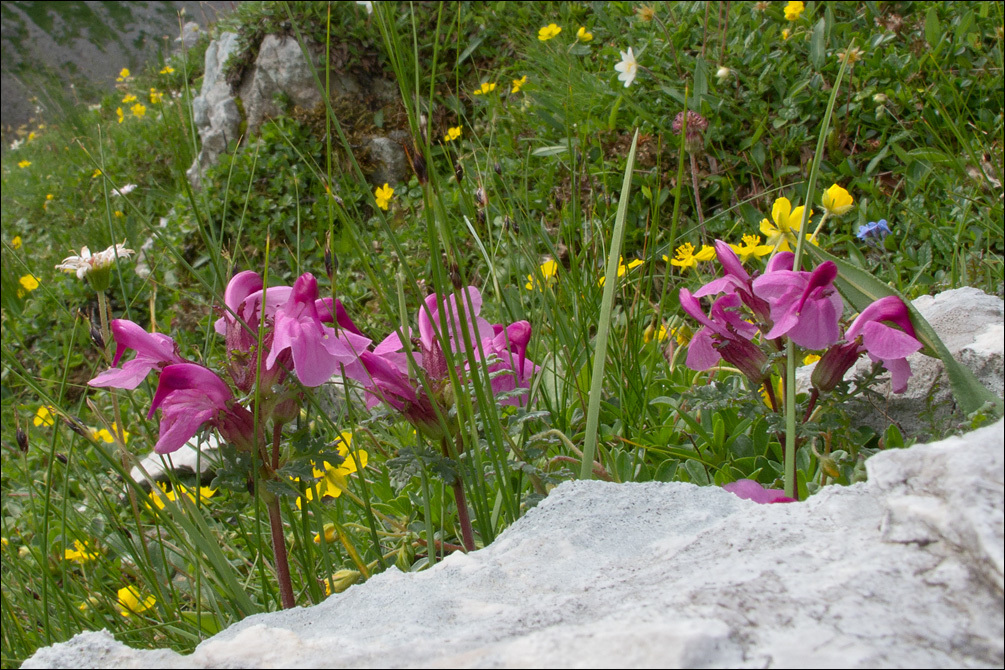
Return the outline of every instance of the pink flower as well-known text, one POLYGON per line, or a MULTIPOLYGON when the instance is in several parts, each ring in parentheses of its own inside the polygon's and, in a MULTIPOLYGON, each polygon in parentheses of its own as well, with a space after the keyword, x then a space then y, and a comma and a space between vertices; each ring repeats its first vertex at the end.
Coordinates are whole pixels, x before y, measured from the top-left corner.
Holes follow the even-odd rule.
POLYGON ((274 335, 270 352, 266 360, 266 366, 270 368, 275 364, 277 357, 288 349, 292 352, 293 368, 301 382, 307 386, 317 386, 327 381, 343 369, 347 377, 363 381, 368 377, 359 361, 359 355, 368 349, 371 341, 347 328, 337 330, 323 323, 332 319, 329 303, 318 300, 317 280, 312 274, 306 273, 297 279, 289 297, 274 313, 274 335))
POLYGON ((749 500, 761 504, 780 503, 797 502, 796 499, 786 496, 784 491, 776 489, 765 489, 761 484, 749 479, 742 479, 722 486, 724 490, 732 493, 742 499, 749 500))
MULTIPOLYGON (((530 389, 530 380, 540 368, 525 356, 531 335, 531 324, 526 321, 517 321, 505 327, 500 324, 491 326, 496 336, 482 340, 482 347, 488 359, 496 359, 488 365, 487 370, 492 378, 490 382, 493 394, 497 396, 506 393, 511 393, 519 389, 530 389)), ((526 404, 527 392, 521 392, 499 400, 500 404, 519 406, 526 404)))
MULTIPOLYGON (((811 272, 776 269, 754 279, 752 285, 756 295, 769 302, 773 327, 764 337, 772 339, 787 335, 796 345, 813 350, 821 350, 838 341, 840 334, 839 322, 843 308, 843 301, 832 284, 837 275, 837 266, 828 260, 811 272)), ((787 260, 780 254, 772 261, 777 261, 775 267, 787 260)))
POLYGON ((155 447, 156 452, 162 454, 174 452, 190 440, 203 425, 208 423, 219 430, 224 439, 243 450, 254 448, 257 443, 254 433, 254 417, 249 411, 235 402, 230 388, 213 372, 197 364, 182 363, 167 366, 162 370, 159 382, 148 417, 152 417, 157 409, 161 409, 160 435, 155 447))
POLYGON ((750 341, 757 331, 756 326, 742 319, 737 311, 742 301, 736 292, 717 298, 711 307, 711 318, 706 316, 698 300, 686 289, 681 289, 679 294, 681 306, 688 315, 700 322, 703 326, 690 340, 686 365, 693 370, 703 370, 713 367, 723 358, 737 367, 756 385, 762 384, 766 378, 765 367, 768 362, 766 355, 750 341))
POLYGON ((895 296, 889 296, 874 302, 864 310, 848 329, 846 336, 848 342, 859 341, 865 351, 874 362, 882 361, 883 365, 891 374, 891 387, 895 393, 903 393, 906 389, 908 379, 912 374, 906 357, 922 348, 922 344, 918 341, 907 309, 901 299, 895 296), (900 329, 892 327, 883 322, 896 324, 900 329))
POLYGON ((716 255, 725 273, 723 277, 713 280, 694 293, 694 298, 699 298, 720 293, 735 293, 739 295, 741 300, 753 313, 758 320, 767 323, 770 317, 770 309, 768 303, 755 295, 752 285, 752 279, 743 267, 742 263, 736 254, 728 244, 720 240, 715 240, 716 255))
POLYGON ((89 386, 119 388, 133 390, 144 380, 151 370, 160 368, 173 363, 182 363, 187 362, 177 354, 177 345, 171 337, 158 333, 149 333, 139 325, 129 320, 117 319, 111 322, 111 331, 116 343, 116 353, 113 360, 113 367, 88 382, 89 386), (123 364, 121 368, 116 367, 127 349, 133 349, 138 353, 132 360, 123 364))

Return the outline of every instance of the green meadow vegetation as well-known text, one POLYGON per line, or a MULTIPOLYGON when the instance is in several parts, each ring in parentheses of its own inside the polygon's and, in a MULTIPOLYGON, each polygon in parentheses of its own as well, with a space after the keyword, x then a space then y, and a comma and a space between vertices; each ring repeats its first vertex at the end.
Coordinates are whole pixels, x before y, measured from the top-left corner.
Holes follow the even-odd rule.
MULTIPOLYGON (((399 86, 399 106, 380 110, 288 109, 224 155, 194 189, 185 176, 199 149, 190 103, 201 87, 205 44, 121 76, 116 91, 91 108, 68 104, 52 88, 38 91, 50 114, 4 135, 2 221, 2 612, 0 663, 13 668, 40 647, 101 627, 132 646, 189 651, 205 638, 249 614, 319 602, 384 570, 423 571, 451 552, 484 547, 564 480, 593 477, 616 483, 656 481, 725 486, 746 479, 800 501, 826 487, 862 481, 868 455, 909 443, 895 425, 879 433, 850 420, 848 399, 869 394, 882 366, 853 382, 814 378, 811 392, 795 392, 794 367, 827 356, 873 354, 868 337, 910 338, 938 357, 939 343, 913 313, 875 319, 885 330, 868 331, 857 315, 878 299, 889 305, 964 285, 1003 295, 1003 12, 1001 4, 968 2, 395 3, 245 3, 215 28, 239 33, 242 52, 227 65, 228 81, 240 82, 267 33, 329 46, 315 80, 322 91, 337 72, 383 76, 399 86), (171 428, 189 421, 201 440, 220 440, 223 463, 203 478, 175 474, 153 487, 128 475, 171 428), (118 355, 124 319, 174 341, 134 390, 87 384, 139 354, 118 355), (783 276, 820 310, 844 296, 826 344, 804 324, 780 333, 784 295, 752 307, 767 278, 783 276), (372 184, 357 139, 362 128, 406 131, 411 173, 400 183, 372 184), (323 298, 337 298, 369 349, 315 380, 333 346, 356 332, 324 319, 323 298), (226 303, 227 284, 250 270, 262 287, 294 286, 289 303, 226 303), (749 276, 728 290, 721 319, 702 288, 730 274, 729 253, 749 276), (393 357, 372 347, 399 332, 393 357)), ((952 381, 961 415, 930 427, 931 438, 967 429, 1001 415, 1001 402, 961 372, 952 381)))

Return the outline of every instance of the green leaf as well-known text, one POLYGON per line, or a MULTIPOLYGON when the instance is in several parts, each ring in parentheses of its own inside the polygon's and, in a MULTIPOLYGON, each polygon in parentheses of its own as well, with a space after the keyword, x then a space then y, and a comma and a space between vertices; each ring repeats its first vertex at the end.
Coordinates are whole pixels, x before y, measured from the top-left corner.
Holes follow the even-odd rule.
POLYGON ((941 359, 945 367, 955 399, 965 414, 970 414, 982 408, 987 403, 991 403, 999 416, 1003 413, 1003 401, 983 385, 968 368, 957 362, 930 325, 903 294, 879 280, 870 273, 811 245, 807 245, 807 251, 817 262, 832 261, 837 265, 839 272, 835 285, 844 298, 848 300, 857 311, 861 311, 874 301, 891 295, 899 297, 907 308, 918 339, 923 345, 922 354, 941 359))
POLYGON ((706 62, 703 58, 699 57, 696 61, 694 74, 693 107, 696 111, 701 112, 701 102, 708 93, 708 67, 706 62))
POLYGON ((925 39, 933 49, 941 40, 942 34, 942 29, 938 18, 937 11, 935 6, 931 6, 927 12, 925 24, 925 39))
POLYGON ((458 57, 457 64, 459 66, 477 49, 484 40, 486 36, 484 33, 483 35, 475 39, 458 57))
POLYGON ((825 21, 822 17, 814 27, 811 39, 810 48, 810 60, 815 70, 821 70, 826 62, 826 26, 825 21))

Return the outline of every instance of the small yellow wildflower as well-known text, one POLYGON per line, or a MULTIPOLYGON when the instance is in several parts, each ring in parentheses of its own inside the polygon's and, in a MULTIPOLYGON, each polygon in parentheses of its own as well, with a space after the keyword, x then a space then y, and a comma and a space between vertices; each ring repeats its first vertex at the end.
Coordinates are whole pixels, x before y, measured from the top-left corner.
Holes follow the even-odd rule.
POLYGON ((362 577, 361 573, 355 570, 347 569, 341 569, 332 574, 330 580, 323 580, 326 597, 335 593, 341 593, 357 582, 362 577))
POLYGON ((585 43, 591 41, 593 38, 593 33, 587 32, 586 28, 581 26, 577 32, 577 40, 585 43))
POLYGON ((8 548, 9 544, 9 540, 7 538, 1 537, 0 538, 0 548, 1 546, 3 550, 4 549, 8 548))
POLYGON ((119 76, 116 80, 118 82, 122 82, 129 78, 131 74, 128 68, 124 68, 120 71, 119 76))
POLYGON ((113 215, 117 218, 122 218, 126 215, 120 210, 115 210, 113 215))
POLYGON ((140 590, 134 585, 120 588, 117 593, 118 597, 118 606, 120 614, 125 618, 134 614, 139 614, 150 609, 155 605, 156 599, 152 594, 141 600, 140 590))
POLYGON ((783 41, 787 41, 789 38, 791 34, 790 30, 788 28, 784 29, 783 29, 781 34, 783 41))
POLYGON ((30 142, 34 141, 37 137, 37 135, 35 131, 30 131, 27 137, 27 141, 30 142))
POLYGON ((518 79, 512 80, 511 93, 515 94, 521 90, 522 86, 526 84, 527 80, 527 76, 525 75, 518 79))
POLYGON ((553 23, 539 29, 538 38, 541 41, 547 41, 557 36, 561 32, 562 28, 553 23))
POLYGON ((28 167, 32 164, 30 160, 25 159, 17 163, 19 168, 24 169, 28 167))
POLYGON ((347 489, 346 477, 366 467, 368 460, 368 453, 364 450, 358 450, 359 463, 358 468, 355 457, 351 454, 349 449, 352 439, 352 432, 342 432, 340 441, 337 448, 338 454, 343 460, 338 466, 334 466, 327 462, 323 463, 321 468, 312 463, 314 477, 319 481, 307 488, 304 497, 296 499, 297 508, 302 508, 304 501, 309 502, 316 497, 339 497, 343 491, 347 489))
POLYGON ((159 74, 171 74, 175 71, 174 68, 168 65, 163 68, 159 71, 159 74))
POLYGON ((124 115, 123 111, 121 107, 118 107, 116 110, 117 120, 118 118, 118 123, 123 123, 124 119, 124 115))
POLYGON ((460 126, 449 128, 447 133, 444 137, 444 141, 450 142, 456 140, 461 136, 462 132, 462 127, 460 126))
POLYGON ((820 360, 822 356, 815 354, 807 354, 803 359, 803 364, 808 365, 812 364, 820 360))
POLYGON ((21 297, 26 292, 32 291, 38 288, 40 284, 37 278, 34 275, 29 274, 20 276, 19 283, 23 290, 18 290, 18 296, 21 297))
POLYGON ((64 559, 70 561, 82 564, 99 558, 99 554, 95 551, 91 550, 89 546, 76 539, 73 543, 73 549, 65 549, 64 554, 64 559))
POLYGON ((669 336, 669 332, 664 325, 660 324, 658 332, 654 326, 650 324, 643 333, 643 341, 647 344, 655 339, 658 342, 663 342, 669 336))
MULTIPOLYGON (((191 489, 182 484, 175 485, 171 490, 167 490, 166 485, 159 483, 157 489, 152 489, 149 495, 150 501, 158 510, 163 510, 166 504, 164 500, 176 502, 183 497, 187 498, 191 502, 196 503, 196 496, 191 489)), ((201 485, 198 489, 198 499, 199 503, 205 503, 216 494, 217 490, 201 485)))
MULTIPOLYGON (((644 264, 643 260, 635 259, 631 261, 626 265, 624 264, 623 257, 619 257, 619 264, 617 270, 617 277, 620 278, 624 276, 628 271, 633 269, 644 264)), ((604 286, 606 280, 606 276, 601 276, 598 280, 598 286, 604 286)))
POLYGON ((127 104, 136 102, 138 99, 135 95, 131 94, 127 94, 122 100, 122 103, 127 104))
POLYGON ((33 419, 33 425, 37 427, 44 425, 45 426, 54 426, 54 419, 49 406, 41 406, 37 411, 35 416, 33 419))
POLYGON ((386 211, 389 210, 389 203, 394 193, 394 189, 390 187, 388 183, 385 183, 382 187, 378 187, 375 192, 376 203, 378 207, 386 211))
MULTIPOLYGON (((333 523, 325 523, 323 527, 323 532, 326 543, 330 544, 334 542, 337 538, 335 527, 333 523)), ((314 533, 314 543, 320 544, 321 540, 321 533, 314 533)))
POLYGON ((11 244, 12 248, 16 250, 20 249, 22 245, 22 239, 18 234, 12 239, 11 244))
MULTIPOLYGON (((110 444, 115 442, 115 436, 108 429, 103 428, 99 429, 91 429, 91 436, 93 440, 100 440, 110 444)), ((127 431, 122 431, 123 442, 127 443, 130 435, 127 431)), ((112 426, 112 430, 117 432, 117 424, 113 422, 112 426)))
POLYGON ((774 248, 771 245, 760 245, 761 237, 758 235, 748 235, 742 235, 742 242, 739 246, 731 244, 730 247, 737 255, 740 259, 742 263, 746 263, 751 257, 761 257, 770 254, 774 248))
POLYGON ((146 112, 146 106, 141 103, 137 103, 131 107, 131 111, 134 116, 140 118, 144 116, 146 112))
POLYGON ((784 10, 785 18, 789 21, 797 21, 805 9, 805 5, 804 2, 797 0, 791 0, 786 6, 784 10))
POLYGON ((824 193, 822 199, 822 206, 831 215, 839 216, 848 212, 853 207, 853 198, 847 190, 835 183, 828 189, 824 193))
POLYGON ((150 88, 150 100, 151 104, 157 104, 162 102, 164 94, 162 92, 158 92, 156 88, 150 88))
POLYGON ((684 243, 676 249, 674 259, 670 260, 664 255, 662 260, 669 261, 674 266, 679 267, 684 271, 692 267, 697 267, 698 262, 710 260, 715 257, 715 248, 704 244, 699 252, 694 254, 694 246, 690 243, 684 243))
MULTIPOLYGON (((558 269, 558 264, 554 259, 549 259, 539 266, 540 274, 546 284, 551 284, 557 275, 558 269)), ((527 275, 528 280, 524 287, 528 290, 538 290, 543 291, 543 287, 538 284, 535 276, 531 274, 527 275)))
MULTIPOLYGON (((760 232, 766 236, 767 244, 777 251, 791 251, 790 243, 795 245, 796 241, 795 232, 800 230, 805 207, 800 206, 793 209, 789 200, 782 196, 774 202, 771 215, 773 223, 766 218, 760 222, 760 232)), ((807 222, 813 213, 811 209, 807 222)))
POLYGON ((480 87, 473 92, 474 95, 478 95, 487 94, 492 92, 496 89, 497 83, 483 82, 480 87))
POLYGON ((96 168, 92 174, 92 179, 100 176, 103 174, 101 169, 100 168, 96 168))

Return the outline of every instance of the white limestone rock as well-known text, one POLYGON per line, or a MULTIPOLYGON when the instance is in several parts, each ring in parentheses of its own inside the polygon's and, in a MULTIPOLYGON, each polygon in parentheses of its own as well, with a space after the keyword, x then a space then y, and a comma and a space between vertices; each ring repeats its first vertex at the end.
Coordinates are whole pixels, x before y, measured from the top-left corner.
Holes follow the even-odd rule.
POLYGON ((203 84, 199 96, 193 99, 193 119, 201 138, 201 151, 187 172, 188 179, 195 185, 200 184, 203 170, 216 162, 219 156, 226 151, 230 142, 239 139, 241 119, 241 113, 223 71, 225 63, 238 47, 238 34, 227 31, 208 45, 205 55, 203 84))
POLYGON ((103 633, 86 633, 37 653, 23 668, 56 667, 630 667, 1000 667, 1005 662, 1003 592, 1005 422, 936 443, 880 453, 866 462, 870 481, 848 487, 827 487, 805 503, 757 505, 716 488, 677 483, 616 484, 580 481, 565 483, 486 548, 468 555, 455 554, 428 571, 406 575, 393 568, 314 607, 249 617, 201 644, 192 655, 130 650, 103 633))

